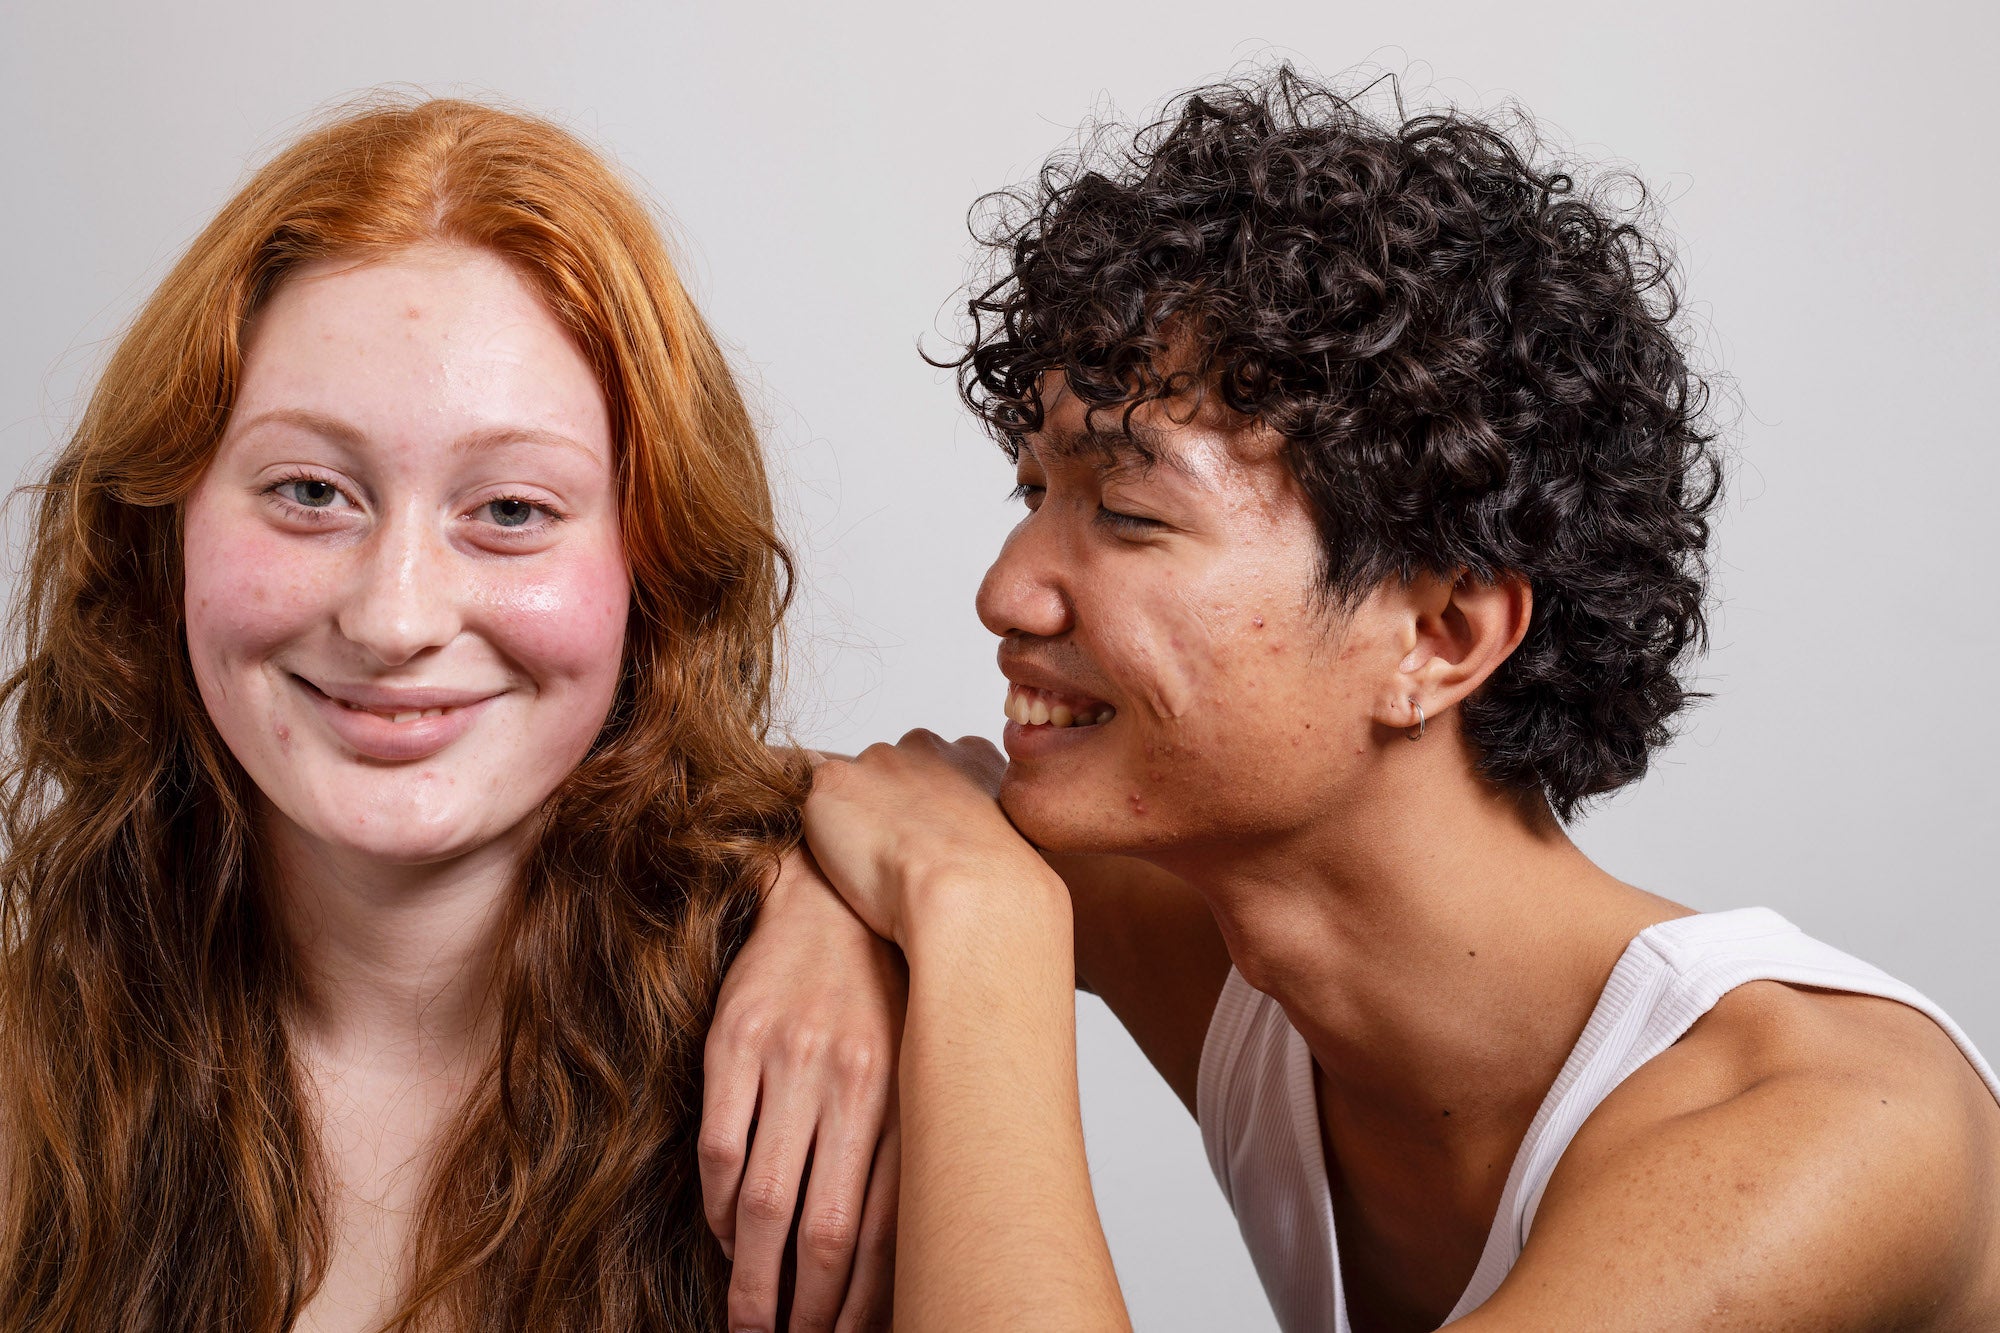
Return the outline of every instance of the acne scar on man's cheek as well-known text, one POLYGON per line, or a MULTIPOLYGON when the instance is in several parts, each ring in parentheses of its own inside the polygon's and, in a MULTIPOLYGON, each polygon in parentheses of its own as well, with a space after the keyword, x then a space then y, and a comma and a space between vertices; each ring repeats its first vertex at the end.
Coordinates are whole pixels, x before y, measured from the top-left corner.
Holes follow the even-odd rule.
POLYGON ((1124 683, 1157 720, 1178 720, 1197 704, 1203 686, 1213 675, 1215 640, 1207 619, 1190 596, 1171 584, 1149 599, 1150 605, 1135 611, 1124 611, 1106 627, 1107 659, 1129 664, 1122 674, 1124 683))

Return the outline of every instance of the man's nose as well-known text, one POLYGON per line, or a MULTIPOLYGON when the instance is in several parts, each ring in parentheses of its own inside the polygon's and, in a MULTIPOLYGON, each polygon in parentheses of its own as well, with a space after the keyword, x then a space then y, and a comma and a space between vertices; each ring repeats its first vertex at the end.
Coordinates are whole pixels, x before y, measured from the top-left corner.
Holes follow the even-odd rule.
POLYGON ((976 598, 978 614, 988 630, 1003 638, 1059 636, 1073 627, 1074 612, 1067 591, 1067 573, 1059 543, 1053 541, 1043 525, 1030 520, 1017 525, 983 579, 976 598))
POLYGON ((359 561, 341 603, 337 624, 343 636, 368 652, 386 666, 402 666, 426 650, 450 643, 462 626, 455 555, 443 535, 416 513, 395 514, 372 532, 357 554, 359 561))

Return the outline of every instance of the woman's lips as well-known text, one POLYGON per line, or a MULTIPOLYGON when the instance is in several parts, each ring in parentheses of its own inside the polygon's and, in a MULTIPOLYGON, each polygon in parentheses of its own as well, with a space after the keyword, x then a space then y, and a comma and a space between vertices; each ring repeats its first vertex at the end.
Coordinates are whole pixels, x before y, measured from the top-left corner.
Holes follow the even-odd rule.
POLYGON ((468 731, 486 704, 499 695, 479 696, 412 692, 405 698, 371 693, 364 704, 335 697, 300 677, 293 677, 338 740, 364 758, 390 762, 406 762, 424 759, 437 754, 468 731))

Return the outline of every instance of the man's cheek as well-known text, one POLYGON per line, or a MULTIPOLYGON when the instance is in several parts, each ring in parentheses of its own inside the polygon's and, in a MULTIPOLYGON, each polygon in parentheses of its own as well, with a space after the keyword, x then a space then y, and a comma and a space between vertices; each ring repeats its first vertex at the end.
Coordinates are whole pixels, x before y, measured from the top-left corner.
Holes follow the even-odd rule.
POLYGON ((1171 588, 1142 602, 1126 604, 1108 614, 1101 637, 1104 664, 1131 704, 1137 704, 1155 722, 1175 722, 1216 703, 1218 645, 1209 615, 1191 598, 1171 588))

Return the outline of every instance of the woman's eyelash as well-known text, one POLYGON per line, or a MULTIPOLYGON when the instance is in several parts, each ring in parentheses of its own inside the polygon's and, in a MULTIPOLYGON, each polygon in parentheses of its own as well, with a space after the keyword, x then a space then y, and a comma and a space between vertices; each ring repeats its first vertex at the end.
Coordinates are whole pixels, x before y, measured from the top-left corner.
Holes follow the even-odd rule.
POLYGON ((303 484, 323 485, 331 490, 336 498, 346 498, 338 484, 322 476, 302 472, 281 476, 263 488, 263 494, 277 498, 291 510, 318 517, 329 512, 331 505, 321 506, 305 504, 283 493, 286 488, 303 484))
MULTIPOLYGON (((345 492, 334 482, 324 477, 309 473, 297 473, 279 477, 263 487, 262 494, 274 497, 293 513, 317 519, 334 511, 330 503, 324 506, 305 504, 284 493, 286 488, 303 484, 322 485, 332 491, 335 497, 347 498, 345 492)), ((482 501, 472 509, 472 514, 487 513, 497 520, 500 516, 492 511, 496 505, 523 505, 541 516, 541 523, 522 522, 515 525, 497 521, 490 525, 505 534, 565 521, 568 516, 549 503, 522 495, 498 495, 482 501)))
POLYGON ((1026 483, 1017 483, 1009 493, 1007 498, 1008 502, 1024 501, 1032 493, 1040 491, 1042 487, 1026 483))

